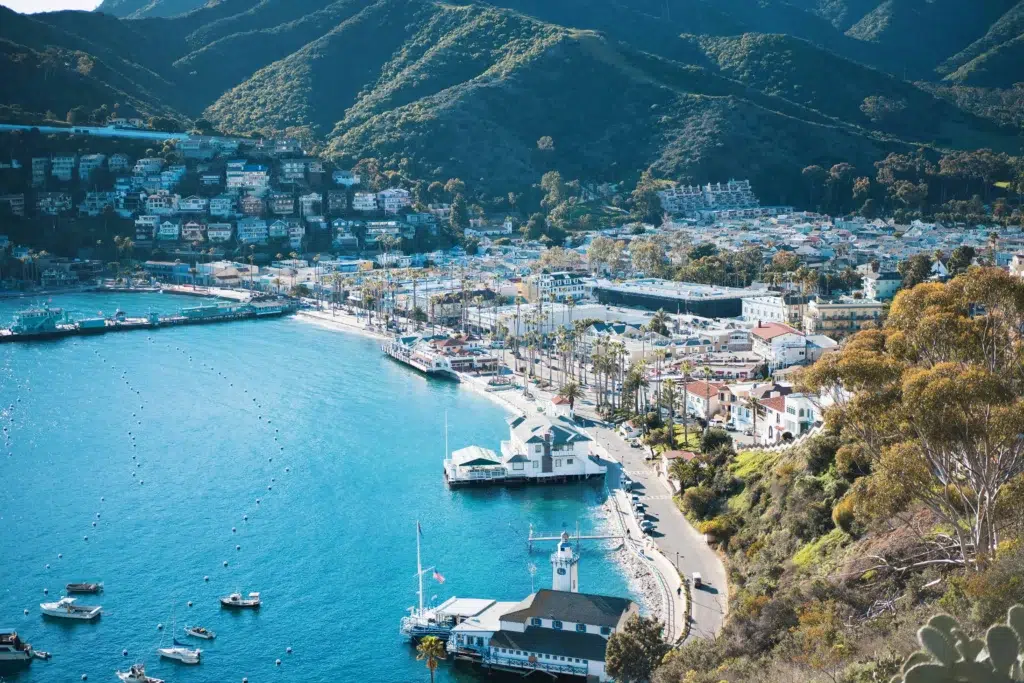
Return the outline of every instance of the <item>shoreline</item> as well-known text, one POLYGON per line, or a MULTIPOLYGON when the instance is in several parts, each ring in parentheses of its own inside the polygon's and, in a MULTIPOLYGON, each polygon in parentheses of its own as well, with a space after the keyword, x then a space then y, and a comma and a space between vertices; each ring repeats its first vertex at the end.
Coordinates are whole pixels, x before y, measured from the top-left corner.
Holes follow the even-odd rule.
MULTIPOLYGON (((644 536, 636 524, 625 521, 616 492, 605 483, 608 497, 597 509, 606 523, 630 526, 636 526, 637 539, 644 538, 644 542, 623 539, 623 545, 613 552, 612 562, 617 564, 639 603, 646 606, 651 614, 665 621, 669 619, 674 623, 665 625, 671 642, 675 642, 683 628, 677 623, 687 613, 685 597, 671 595, 682 581, 677 572, 662 571, 656 564, 671 564, 658 547, 644 536)), ((535 399, 529 400, 523 397, 521 388, 487 392, 485 378, 460 373, 459 385, 474 393, 490 400, 513 415, 529 415, 540 412, 540 403, 547 398, 540 390, 535 390, 535 399)), ((350 315, 307 310, 297 312, 296 317, 333 331, 353 333, 379 341, 386 341, 388 337, 358 324, 358 319, 350 315)), ((591 435, 596 445, 600 446, 608 460, 622 467, 622 463, 609 455, 607 450, 595 435, 591 435)))

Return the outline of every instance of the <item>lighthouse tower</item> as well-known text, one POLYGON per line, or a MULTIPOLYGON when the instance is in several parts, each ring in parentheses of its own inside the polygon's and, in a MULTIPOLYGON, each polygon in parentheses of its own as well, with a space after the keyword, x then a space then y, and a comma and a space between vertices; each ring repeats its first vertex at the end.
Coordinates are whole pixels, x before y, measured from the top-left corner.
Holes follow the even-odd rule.
POLYGON ((551 561, 553 573, 552 586, 553 590, 568 592, 578 592, 578 568, 579 556, 572 547, 568 533, 563 531, 557 550, 551 556, 551 561))

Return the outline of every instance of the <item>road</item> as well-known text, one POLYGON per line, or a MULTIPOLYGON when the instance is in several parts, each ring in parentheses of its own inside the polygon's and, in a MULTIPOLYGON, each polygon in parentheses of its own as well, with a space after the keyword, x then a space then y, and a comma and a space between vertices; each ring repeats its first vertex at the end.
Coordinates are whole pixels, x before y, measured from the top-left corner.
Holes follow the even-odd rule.
MULTIPOLYGON (((702 575, 705 586, 692 592, 691 636, 714 637, 721 629, 724 622, 728 601, 727 577, 724 565, 714 551, 705 542, 703 536, 694 529, 677 508, 668 489, 657 476, 651 465, 644 460, 645 449, 630 447, 614 430, 601 426, 592 426, 587 429, 610 454, 615 459, 622 463, 625 471, 634 483, 634 491, 648 506, 647 517, 655 523, 654 539, 669 561, 678 562, 677 568, 689 579, 695 571, 702 575)), ((609 472, 609 487, 618 486, 617 473, 609 472)))

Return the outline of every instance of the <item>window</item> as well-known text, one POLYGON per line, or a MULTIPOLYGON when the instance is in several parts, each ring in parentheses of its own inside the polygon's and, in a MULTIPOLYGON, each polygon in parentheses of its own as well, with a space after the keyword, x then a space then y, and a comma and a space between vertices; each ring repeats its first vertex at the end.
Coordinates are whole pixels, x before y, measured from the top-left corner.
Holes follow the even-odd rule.
POLYGON ((581 623, 577 623, 576 626, 576 631, 579 632, 585 633, 587 629, 586 625, 581 623))
POLYGON ((556 570, 559 575, 563 575, 563 577, 566 573, 566 569, 563 567, 558 567, 556 570))
POLYGON ((534 469, 538 469, 540 465, 541 464, 537 461, 533 461, 532 464, 532 465, 534 469))
POLYGON ((567 458, 566 461, 566 465, 572 465, 573 463, 573 459, 571 458, 567 458))
POLYGON ((531 625, 536 626, 541 626, 542 622, 541 618, 533 617, 535 618, 531 618, 531 625))
MULTIPOLYGON (((563 625, 561 621, 557 620, 553 620, 552 623, 552 628, 557 630, 561 630, 563 625)), ((564 569, 560 568, 560 572, 561 570, 563 574, 564 573, 564 569)))
POLYGON ((555 467, 560 467, 561 465, 561 459, 555 459, 554 464, 555 467))
POLYGON ((605 627, 601 627, 600 631, 601 635, 608 636, 610 635, 612 631, 610 627, 604 626, 605 627))

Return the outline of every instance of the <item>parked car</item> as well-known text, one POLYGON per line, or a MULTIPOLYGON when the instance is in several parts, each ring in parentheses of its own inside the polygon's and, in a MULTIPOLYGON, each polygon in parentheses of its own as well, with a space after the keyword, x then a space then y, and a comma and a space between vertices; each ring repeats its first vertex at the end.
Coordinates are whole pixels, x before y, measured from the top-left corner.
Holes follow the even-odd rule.
POLYGON ((703 585, 702 575, 698 572, 693 572, 692 577, 692 584, 695 589, 700 589, 703 585))
POLYGON ((654 529, 654 525, 650 520, 645 520, 639 523, 640 528, 643 533, 650 534, 654 529))
POLYGON ((639 440, 634 438, 630 442, 630 447, 633 448, 640 448, 641 444, 639 440))

